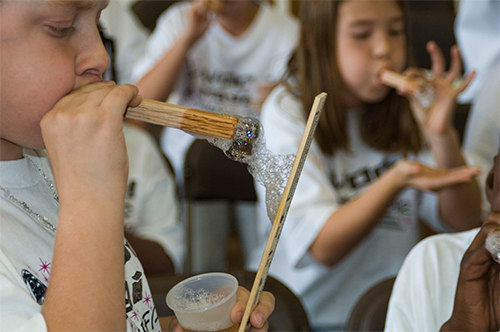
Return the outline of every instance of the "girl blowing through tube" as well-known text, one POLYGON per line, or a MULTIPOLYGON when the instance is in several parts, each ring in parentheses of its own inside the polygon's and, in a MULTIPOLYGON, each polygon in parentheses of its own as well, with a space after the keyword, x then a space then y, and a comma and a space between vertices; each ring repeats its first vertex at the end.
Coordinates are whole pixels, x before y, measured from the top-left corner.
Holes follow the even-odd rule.
MULTIPOLYGON (((420 239, 419 221, 423 220, 439 231, 468 229, 480 225, 480 193, 474 178, 479 170, 467 167, 460 149, 459 137, 452 123, 456 97, 471 81, 473 74, 467 75, 457 88, 452 83, 461 73, 458 48, 451 49, 452 62, 447 72, 441 51, 433 41, 426 46, 432 61, 432 77, 429 83, 435 91, 434 103, 427 108, 420 105, 408 90, 395 91, 381 83, 379 73, 386 68, 414 78, 427 79, 422 70, 408 67, 406 20, 403 1, 384 1, 349 0, 345 1, 303 1, 298 11, 302 26, 300 43, 289 65, 289 75, 270 95, 263 106, 261 120, 266 132, 268 149, 277 154, 293 153, 297 149, 314 96, 325 90, 328 97, 286 221, 270 272, 289 286, 303 299, 314 330, 342 330, 351 308, 361 294, 378 281, 396 274, 410 248, 420 239)), ((271 226, 262 206, 259 227, 263 242, 271 226)), ((250 268, 257 268, 262 248, 258 248, 250 268)), ((259 198, 264 198, 264 188, 258 185, 259 198)))

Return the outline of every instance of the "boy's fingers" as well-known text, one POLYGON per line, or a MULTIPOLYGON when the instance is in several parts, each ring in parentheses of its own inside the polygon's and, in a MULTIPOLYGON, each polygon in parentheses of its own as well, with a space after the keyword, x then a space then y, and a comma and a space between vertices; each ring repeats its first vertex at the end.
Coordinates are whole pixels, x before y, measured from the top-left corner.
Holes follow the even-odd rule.
POLYGON ((261 294, 259 303, 252 313, 250 317, 250 321, 253 327, 260 329, 263 328, 269 317, 274 310, 275 304, 275 299, 274 295, 269 292, 265 291, 261 294))
POLYGON ((476 237, 472 242, 468 250, 474 250, 478 248, 483 245, 487 236, 491 231, 500 229, 500 214, 495 212, 490 212, 483 223, 480 231, 476 237))

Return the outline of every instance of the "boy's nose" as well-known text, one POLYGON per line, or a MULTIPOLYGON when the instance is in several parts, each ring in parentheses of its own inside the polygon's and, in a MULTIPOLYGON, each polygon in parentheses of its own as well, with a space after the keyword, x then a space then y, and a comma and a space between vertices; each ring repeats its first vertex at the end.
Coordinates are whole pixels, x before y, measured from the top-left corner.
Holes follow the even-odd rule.
POLYGON ((77 74, 80 75, 87 73, 102 76, 109 66, 110 64, 110 59, 107 51, 104 45, 101 37, 97 29, 96 32, 92 34, 92 36, 87 38, 85 42, 80 45, 80 53, 77 59, 77 74))

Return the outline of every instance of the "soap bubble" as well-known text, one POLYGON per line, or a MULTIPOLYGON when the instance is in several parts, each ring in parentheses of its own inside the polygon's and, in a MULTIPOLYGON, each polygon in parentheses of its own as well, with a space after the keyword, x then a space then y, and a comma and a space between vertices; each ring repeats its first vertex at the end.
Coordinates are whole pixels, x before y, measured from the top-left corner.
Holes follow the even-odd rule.
POLYGON ((266 204, 268 216, 272 222, 275 218, 296 156, 296 154, 276 155, 266 148, 264 132, 262 127, 257 119, 245 117, 239 119, 235 129, 235 136, 231 139, 224 139, 212 137, 203 137, 211 144, 221 149, 230 159, 247 164, 250 173, 258 183, 262 184, 266 189, 266 204))

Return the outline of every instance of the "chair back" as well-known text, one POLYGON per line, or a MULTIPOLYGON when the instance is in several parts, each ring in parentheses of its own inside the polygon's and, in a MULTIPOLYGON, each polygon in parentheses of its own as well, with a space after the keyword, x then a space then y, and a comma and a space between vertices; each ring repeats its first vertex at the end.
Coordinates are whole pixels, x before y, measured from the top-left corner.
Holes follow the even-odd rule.
POLYGON ((345 331, 384 331, 385 321, 389 300, 395 279, 395 277, 391 277, 376 284, 366 291, 357 302, 351 311, 346 326, 345 331))
POLYGON ((196 139, 185 154, 183 187, 179 191, 184 203, 188 246, 185 273, 214 271, 237 267, 243 268, 245 259, 256 244, 256 232, 255 213, 257 196, 255 191, 253 178, 247 169, 247 165, 229 159, 222 150, 201 139, 196 139), (228 250, 228 243, 236 243, 238 246, 231 246, 228 250), (231 236, 236 234, 233 230, 238 231, 238 236, 231 236))
POLYGON ((212 145, 205 140, 197 139, 192 144, 187 152, 184 167, 184 198, 191 201, 198 200, 257 201, 253 179, 248 170, 246 164, 240 163, 232 160, 227 157, 222 150, 212 145))

